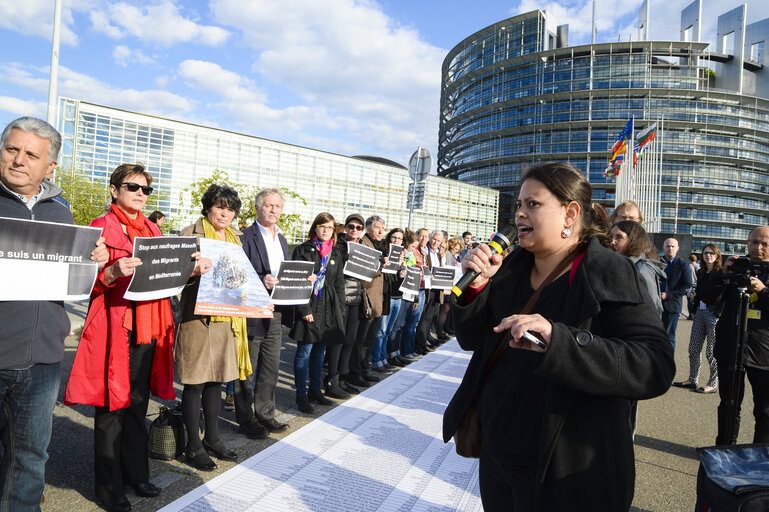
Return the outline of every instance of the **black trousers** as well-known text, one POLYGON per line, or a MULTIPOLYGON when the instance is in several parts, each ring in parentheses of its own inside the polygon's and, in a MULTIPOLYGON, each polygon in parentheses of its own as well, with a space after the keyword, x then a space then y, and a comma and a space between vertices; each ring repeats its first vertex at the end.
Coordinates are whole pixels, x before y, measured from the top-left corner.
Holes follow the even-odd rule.
POLYGON ((136 344, 132 335, 129 347, 130 406, 110 412, 109 407, 96 407, 94 417, 94 460, 95 494, 98 499, 107 500, 111 497, 124 495, 125 484, 139 484, 149 481, 148 441, 146 418, 150 393, 150 376, 155 346, 154 340, 151 344, 136 344))
POLYGON ((370 358, 376 336, 376 331, 379 325, 380 317, 366 319, 361 319, 358 325, 355 342, 352 348, 349 364, 350 374, 361 376, 370 368, 370 358))
POLYGON ((441 290, 431 290, 426 294, 427 302, 425 306, 416 331, 415 342, 415 350, 424 352, 431 329, 440 309, 440 295, 444 292, 441 290))
MULTIPOLYGON (((355 347, 357 336, 357 332, 360 321, 359 315, 360 305, 348 305, 346 313, 346 318, 345 339, 343 347, 339 354, 338 371, 341 375, 346 375, 350 373, 351 369, 351 362, 353 359, 353 352, 355 352, 359 359, 360 350, 355 351, 355 347)), ((329 361, 329 374, 332 375, 331 371, 332 369, 331 361, 329 361)))
POLYGON ((534 510, 536 486, 535 469, 517 465, 503 458, 498 457, 490 450, 486 450, 482 448, 479 460, 479 486, 484 512, 528 512, 534 510))
POLYGON ((265 421, 273 418, 275 413, 275 395, 278 379, 282 338, 282 313, 275 311, 268 331, 264 337, 249 337, 249 355, 253 371, 245 380, 234 380, 234 398, 236 419, 239 425, 245 425, 250 423, 254 417, 259 421, 265 421))
MULTIPOLYGON (((741 406, 744 397, 745 385, 744 379, 734 379, 733 371, 725 371, 728 367, 728 361, 718 360, 719 368, 719 392, 721 401, 718 407, 718 435, 716 441, 716 445, 729 444, 736 444, 739 431, 741 406), (736 388, 737 396, 737 407, 734 432, 730 439, 726 439, 724 434, 729 422, 727 402, 734 388, 736 388)), ((769 443, 769 371, 751 367, 746 367, 746 373, 752 389, 754 406, 753 411, 755 422, 755 427, 753 443, 769 443)))

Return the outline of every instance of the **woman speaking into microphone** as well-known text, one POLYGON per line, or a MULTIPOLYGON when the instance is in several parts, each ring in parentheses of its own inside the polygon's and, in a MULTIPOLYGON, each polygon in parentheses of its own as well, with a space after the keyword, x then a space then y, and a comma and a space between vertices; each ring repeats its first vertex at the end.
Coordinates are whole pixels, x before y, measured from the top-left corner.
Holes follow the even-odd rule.
POLYGON ((462 449, 467 423, 476 413, 480 424, 480 448, 469 456, 479 456, 480 488, 484 511, 550 511, 573 510, 627 511, 632 501, 634 485, 634 459, 629 416, 631 400, 649 399, 667 391, 675 372, 672 350, 658 315, 644 299, 632 262, 608 249, 606 211, 591 204, 592 188, 583 175, 568 164, 545 164, 527 170, 520 183, 516 217, 520 248, 504 260, 484 244, 470 251, 462 262, 462 270, 480 273, 467 291, 452 300, 457 339, 463 348, 474 352, 460 387, 444 414, 444 441, 457 434, 457 450, 462 449), (534 334, 535 342, 525 339, 534 334))

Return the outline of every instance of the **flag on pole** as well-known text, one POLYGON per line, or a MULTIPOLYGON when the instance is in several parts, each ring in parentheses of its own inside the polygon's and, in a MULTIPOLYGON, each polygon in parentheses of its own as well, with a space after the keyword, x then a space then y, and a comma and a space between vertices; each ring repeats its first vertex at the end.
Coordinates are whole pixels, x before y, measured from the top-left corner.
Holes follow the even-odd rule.
POLYGON ((605 176, 608 178, 618 176, 624 161, 624 156, 627 149, 627 139, 632 138, 633 120, 631 119, 619 134, 612 148, 608 164, 605 171, 605 176))
POLYGON ((657 124, 655 122, 637 135, 636 140, 636 144, 634 147, 634 168, 638 159, 643 157, 644 150, 648 144, 655 140, 657 132, 657 124))

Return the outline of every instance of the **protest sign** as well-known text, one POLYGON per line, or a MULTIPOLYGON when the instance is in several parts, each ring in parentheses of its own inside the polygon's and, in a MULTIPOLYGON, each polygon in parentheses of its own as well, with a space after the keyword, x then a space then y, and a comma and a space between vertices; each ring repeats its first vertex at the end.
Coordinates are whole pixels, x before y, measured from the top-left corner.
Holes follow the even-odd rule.
POLYGON ((418 294, 421 280, 421 271, 417 266, 405 267, 406 274, 400 287, 399 290, 404 293, 414 294, 418 294))
POLYGON ((387 258, 390 263, 390 265, 382 269, 382 273, 396 274, 400 266, 400 257, 404 250, 404 247, 396 244, 390 244, 390 251, 387 258))
POLYGON ((430 281, 430 287, 433 289, 450 289, 454 286, 455 271, 455 267, 432 267, 432 275, 430 281))
POLYGON ((274 315, 269 308, 270 296, 242 248, 236 244, 210 239, 200 238, 200 256, 211 259, 212 269, 201 277, 194 313, 198 315, 255 317, 256 318, 270 318, 274 315))
POLYGON ((98 272, 98 265, 89 258, 101 233, 101 229, 47 222, 0 217, 0 300, 58 300, 74 301, 88 299, 98 272))
POLYGON ((312 294, 313 284, 306 279, 313 273, 314 267, 314 263, 305 261, 284 261, 281 262, 277 277, 279 282, 273 287, 271 298, 272 303, 278 305, 294 305, 307 304, 312 294))
POLYGON ((381 251, 359 243, 348 243, 348 260, 344 267, 343 274, 369 282, 376 276, 380 266, 381 251))
POLYGON ((151 300, 169 297, 180 294, 195 267, 196 261, 190 256, 197 251, 196 237, 163 237, 138 237, 134 239, 133 256, 142 260, 142 265, 135 267, 131 281, 124 295, 126 300, 151 300))

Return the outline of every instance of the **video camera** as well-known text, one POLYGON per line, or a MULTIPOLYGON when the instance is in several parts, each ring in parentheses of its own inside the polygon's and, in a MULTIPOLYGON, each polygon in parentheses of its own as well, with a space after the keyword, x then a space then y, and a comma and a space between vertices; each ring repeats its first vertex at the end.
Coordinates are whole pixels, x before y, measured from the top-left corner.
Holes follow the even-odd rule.
POLYGON ((748 258, 743 256, 732 260, 730 266, 730 273, 724 275, 723 281, 724 285, 733 285, 738 288, 748 288, 750 285, 750 278, 755 277, 759 278, 769 275, 769 262, 757 261, 753 261, 748 258))

